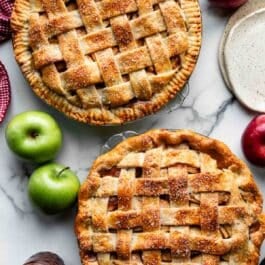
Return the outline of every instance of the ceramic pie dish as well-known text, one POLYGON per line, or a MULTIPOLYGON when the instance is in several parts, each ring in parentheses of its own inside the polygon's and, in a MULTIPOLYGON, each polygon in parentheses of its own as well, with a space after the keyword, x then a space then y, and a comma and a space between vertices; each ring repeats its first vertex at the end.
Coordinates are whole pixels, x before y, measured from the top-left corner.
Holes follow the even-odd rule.
POLYGON ((11 20, 15 57, 24 75, 29 82, 34 92, 46 102, 70 117, 82 122, 101 125, 106 124, 120 124, 146 116, 157 111, 178 94, 190 76, 195 66, 201 45, 201 16, 198 0, 122 0, 74 0, 70 1, 58 0, 16 0, 11 20))
POLYGON ((251 265, 258 265, 260 247, 264 237, 264 216, 262 212, 262 197, 247 166, 233 154, 222 142, 185 130, 153 130, 146 133, 126 139, 108 152, 98 157, 92 166, 88 177, 80 189, 75 229, 80 249, 81 260, 83 265, 111 264, 131 264, 135 265, 146 264, 173 264, 190 265, 215 264, 226 265, 230 264, 251 265))

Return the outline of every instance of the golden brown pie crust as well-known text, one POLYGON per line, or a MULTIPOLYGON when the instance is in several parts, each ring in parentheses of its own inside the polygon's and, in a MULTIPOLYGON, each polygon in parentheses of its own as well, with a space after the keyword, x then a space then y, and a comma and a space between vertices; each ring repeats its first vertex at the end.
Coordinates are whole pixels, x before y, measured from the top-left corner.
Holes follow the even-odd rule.
POLYGON ((53 106, 70 117, 82 122, 100 125, 109 124, 120 124, 146 116, 157 111, 180 92, 190 76, 195 66, 201 45, 201 16, 198 0, 103 0, 99 1, 89 0, 75 0, 71 1, 57 0, 15 0, 11 23, 13 31, 13 44, 16 59, 22 71, 35 93, 48 104, 53 106))
POLYGON ((164 265, 169 264, 193 265, 209 264, 213 265, 222 264, 258 265, 261 244, 264 238, 265 219, 262 213, 262 197, 247 166, 232 153, 226 145, 217 140, 209 138, 187 130, 162 130, 153 130, 135 137, 129 138, 118 145, 112 150, 96 159, 92 166, 88 177, 81 187, 79 195, 79 204, 75 227, 80 249, 81 260, 83 265, 110 264, 160 264, 164 265))

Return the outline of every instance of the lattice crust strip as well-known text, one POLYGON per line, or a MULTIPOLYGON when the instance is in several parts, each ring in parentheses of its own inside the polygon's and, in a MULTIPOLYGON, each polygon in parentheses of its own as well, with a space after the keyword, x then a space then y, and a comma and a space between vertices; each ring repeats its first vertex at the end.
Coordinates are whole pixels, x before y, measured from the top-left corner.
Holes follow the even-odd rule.
POLYGON ((63 0, 40 0, 28 1, 27 10, 24 6, 24 0, 17 0, 12 22, 14 32, 20 31, 27 40, 27 44, 22 42, 15 37, 15 51, 17 59, 37 94, 53 105, 72 116, 82 121, 82 115, 87 115, 88 122, 107 122, 112 119, 119 123, 117 119, 133 119, 157 110, 176 94, 184 84, 194 67, 200 47, 200 13, 197 0, 103 0, 99 1, 91 0, 74 0, 67 2, 63 0), (22 17, 20 4, 28 13, 27 26, 22 28, 22 17), (30 64, 25 60, 23 53, 27 47, 27 58, 30 50, 30 64), (69 113, 70 109, 74 112, 79 112, 79 116, 69 113), (41 79, 42 85, 37 87, 36 82, 41 79), (55 97, 48 98, 48 94, 55 97))
POLYGON ((155 130, 142 135, 126 140, 108 153, 98 158, 93 165, 88 178, 82 186, 79 198, 79 210, 76 221, 76 231, 80 246, 83 264, 186 264, 199 265, 219 264, 223 265, 234 264, 258 264, 259 248, 264 236, 264 217, 261 213, 262 201, 261 196, 246 166, 232 154, 230 150, 220 142, 202 136, 189 131, 177 131, 155 130))

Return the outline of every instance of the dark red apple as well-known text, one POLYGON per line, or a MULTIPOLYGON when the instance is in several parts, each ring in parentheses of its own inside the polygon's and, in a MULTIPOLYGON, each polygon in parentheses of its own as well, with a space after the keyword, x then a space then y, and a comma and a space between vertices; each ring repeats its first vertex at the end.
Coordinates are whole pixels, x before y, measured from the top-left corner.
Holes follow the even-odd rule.
POLYGON ((258 166, 265 167, 265 114, 262 114, 257 116, 249 123, 242 136, 242 145, 243 151, 247 159, 254 164, 258 166))
POLYGON ((65 265, 64 261, 61 258, 61 257, 54 253, 46 251, 47 252, 41 252, 37 253, 29 258, 23 265, 65 265))
POLYGON ((242 5, 248 1, 249 0, 209 0, 210 3, 213 3, 211 4, 218 7, 227 8, 236 8, 242 5))

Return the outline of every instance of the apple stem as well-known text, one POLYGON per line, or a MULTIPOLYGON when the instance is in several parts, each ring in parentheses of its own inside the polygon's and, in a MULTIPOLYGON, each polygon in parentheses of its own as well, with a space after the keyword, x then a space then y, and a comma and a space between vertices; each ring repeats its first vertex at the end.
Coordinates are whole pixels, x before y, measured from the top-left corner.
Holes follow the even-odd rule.
POLYGON ((38 138, 38 133, 33 131, 33 132, 30 133, 30 136, 35 139, 37 136, 38 138))
POLYGON ((69 169, 71 167, 66 167, 62 169, 57 175, 57 177, 61 177, 60 176, 64 171, 69 169))

